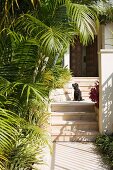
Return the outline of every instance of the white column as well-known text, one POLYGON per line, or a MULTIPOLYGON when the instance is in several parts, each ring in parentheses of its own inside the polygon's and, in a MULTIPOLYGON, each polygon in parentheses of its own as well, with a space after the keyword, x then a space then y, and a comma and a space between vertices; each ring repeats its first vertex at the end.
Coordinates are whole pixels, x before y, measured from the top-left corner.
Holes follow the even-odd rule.
POLYGON ((113 131, 113 50, 111 49, 105 49, 100 51, 99 60, 99 74, 100 80, 99 103, 99 128, 101 133, 107 132, 108 133, 112 133, 113 131))
POLYGON ((109 23, 105 25, 103 25, 101 26, 102 30, 102 49, 113 49, 113 23, 109 23))
POLYGON ((67 50, 67 51, 64 55, 64 68, 66 66, 69 70, 70 68, 70 46, 67 50))

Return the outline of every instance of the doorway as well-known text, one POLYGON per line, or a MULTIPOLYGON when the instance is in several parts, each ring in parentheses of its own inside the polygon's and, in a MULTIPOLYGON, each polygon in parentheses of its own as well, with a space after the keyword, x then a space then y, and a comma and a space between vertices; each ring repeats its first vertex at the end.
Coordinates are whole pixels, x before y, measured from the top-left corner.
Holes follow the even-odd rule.
POLYGON ((97 36, 95 36, 94 42, 93 42, 86 46, 84 46, 80 43, 79 39, 76 39, 73 45, 70 46, 70 68, 74 77, 98 77, 98 57, 97 50, 98 52, 97 43, 97 36))

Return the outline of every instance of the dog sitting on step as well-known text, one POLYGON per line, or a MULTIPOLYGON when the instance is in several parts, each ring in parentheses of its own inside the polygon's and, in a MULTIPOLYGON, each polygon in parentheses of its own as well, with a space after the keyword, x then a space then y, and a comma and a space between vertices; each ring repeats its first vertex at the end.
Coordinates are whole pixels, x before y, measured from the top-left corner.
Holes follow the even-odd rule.
POLYGON ((82 97, 81 92, 79 88, 79 85, 77 83, 73 83, 75 84, 72 84, 72 86, 74 89, 74 101, 82 101, 83 100, 82 97))

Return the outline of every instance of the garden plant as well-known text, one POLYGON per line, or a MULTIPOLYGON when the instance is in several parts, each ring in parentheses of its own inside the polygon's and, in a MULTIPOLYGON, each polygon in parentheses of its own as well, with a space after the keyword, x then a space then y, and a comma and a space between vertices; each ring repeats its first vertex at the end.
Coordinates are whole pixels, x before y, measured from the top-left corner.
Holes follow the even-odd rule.
POLYGON ((108 134, 104 134, 99 136, 96 138, 96 144, 99 154, 100 152, 105 163, 109 165, 112 170, 113 166, 113 134, 109 135, 108 134))
POLYGON ((91 87, 89 95, 91 95, 88 97, 92 100, 91 101, 95 102, 95 105, 98 109, 99 107, 99 81, 96 81, 93 87, 91 87))

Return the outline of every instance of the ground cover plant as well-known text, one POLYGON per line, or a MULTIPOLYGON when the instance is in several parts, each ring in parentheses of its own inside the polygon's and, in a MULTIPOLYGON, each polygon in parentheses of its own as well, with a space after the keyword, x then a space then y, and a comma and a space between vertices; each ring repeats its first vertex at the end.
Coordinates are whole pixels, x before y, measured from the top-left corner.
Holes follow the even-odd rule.
POLYGON ((111 167, 112 170, 113 166, 113 135, 109 135, 106 134, 102 135, 101 135, 96 138, 96 145, 99 152, 100 153, 102 154, 102 157, 105 162, 111 167))

